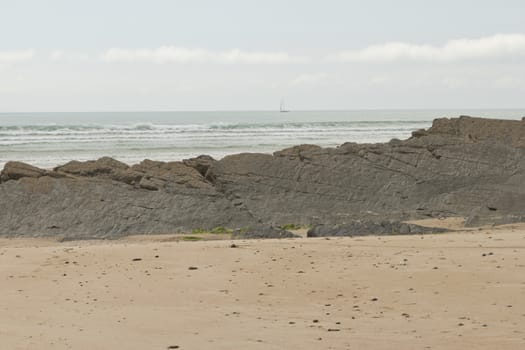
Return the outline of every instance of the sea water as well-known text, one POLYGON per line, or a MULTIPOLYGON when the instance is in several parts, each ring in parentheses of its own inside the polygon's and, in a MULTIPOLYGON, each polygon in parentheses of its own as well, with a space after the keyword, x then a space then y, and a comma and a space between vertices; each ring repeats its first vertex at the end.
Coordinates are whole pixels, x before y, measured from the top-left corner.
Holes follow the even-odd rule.
POLYGON ((167 161, 180 160, 206 154, 218 159, 230 154, 245 152, 269 153, 298 144, 315 144, 325 147, 335 147, 346 142, 371 143, 386 142, 394 138, 403 139, 408 138, 414 130, 430 127, 433 118, 446 117, 456 117, 462 114, 496 118, 520 119, 525 114, 525 110, 354 110, 350 111, 293 111, 282 113, 271 111, 172 112, 142 112, 24 113, 0 113, 0 169, 7 161, 14 160, 26 162, 39 167, 50 168, 74 160, 84 161, 106 156, 131 164, 147 159, 167 161))

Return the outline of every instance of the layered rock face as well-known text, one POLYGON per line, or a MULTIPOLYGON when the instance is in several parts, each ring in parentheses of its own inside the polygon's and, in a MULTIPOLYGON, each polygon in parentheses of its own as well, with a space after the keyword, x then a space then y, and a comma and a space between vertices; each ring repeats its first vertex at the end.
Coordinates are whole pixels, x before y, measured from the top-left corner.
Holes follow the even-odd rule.
POLYGON ((505 121, 463 117, 456 119, 437 119, 429 130, 415 131, 413 137, 405 141, 394 140, 385 144, 364 144, 346 143, 337 148, 323 148, 308 146, 299 146, 269 155, 240 154, 226 157, 212 167, 210 176, 216 179, 215 186, 231 198, 237 198, 262 222, 291 222, 303 224, 328 223, 340 223, 363 218, 396 219, 449 216, 469 216, 474 212, 482 216, 523 215, 525 200, 525 121, 505 121))
POLYGON ((336 148, 323 148, 312 145, 302 145, 269 154, 240 154, 228 156, 218 161, 206 156, 178 162, 158 162, 147 160, 132 167, 107 157, 88 162, 72 162, 48 171, 17 162, 7 163, 0 177, 0 235, 61 235, 74 238, 117 237, 128 234, 169 233, 221 226, 231 228, 266 225, 305 224, 345 225, 357 220, 378 221, 454 216, 466 216, 470 225, 525 220, 525 121, 495 120, 465 117, 451 119, 436 119, 429 130, 417 130, 409 140, 395 140, 382 144, 366 144, 346 143, 336 148))
POLYGON ((195 169, 180 162, 157 162, 146 160, 139 164, 130 166, 109 158, 102 158, 96 161, 82 162, 73 161, 50 172, 13 162, 7 163, 2 173, 2 182, 0 186, 0 235, 19 235, 42 236, 57 235, 67 239, 100 238, 114 238, 129 234, 172 233, 195 228, 210 228, 220 226, 241 227, 254 221, 246 212, 241 212, 195 169))

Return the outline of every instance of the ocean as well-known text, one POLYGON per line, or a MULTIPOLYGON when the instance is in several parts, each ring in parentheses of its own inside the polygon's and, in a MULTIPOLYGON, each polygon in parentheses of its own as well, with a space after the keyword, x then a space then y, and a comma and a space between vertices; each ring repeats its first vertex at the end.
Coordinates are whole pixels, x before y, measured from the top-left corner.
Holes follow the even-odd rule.
POLYGON ((206 154, 218 159, 230 154, 245 152, 269 153, 298 144, 315 144, 326 147, 334 147, 346 142, 370 143, 385 142, 395 138, 401 139, 408 138, 413 130, 430 127, 432 119, 440 117, 456 117, 462 114, 495 118, 520 119, 525 115, 525 110, 361 110, 339 111, 293 111, 285 113, 269 111, 171 112, 120 112, 0 113, 0 169, 7 161, 14 160, 26 162, 39 167, 51 168, 72 160, 84 161, 109 156, 132 165, 144 159, 168 161, 179 160, 206 154))

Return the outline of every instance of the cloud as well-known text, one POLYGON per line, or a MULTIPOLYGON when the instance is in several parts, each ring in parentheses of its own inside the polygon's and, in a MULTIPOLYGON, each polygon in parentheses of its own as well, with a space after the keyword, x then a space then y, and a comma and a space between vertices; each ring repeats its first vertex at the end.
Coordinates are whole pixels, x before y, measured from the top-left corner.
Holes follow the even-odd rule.
POLYGON ((302 56, 292 56, 287 53, 281 52, 245 52, 238 49, 234 49, 226 51, 213 51, 202 49, 195 49, 171 46, 163 46, 155 49, 130 49, 112 48, 103 53, 100 57, 101 60, 107 62, 133 62, 156 63, 160 64, 169 63, 213 63, 232 64, 236 63, 247 64, 277 64, 300 63, 307 63, 309 58, 302 56))
POLYGON ((0 51, 0 63, 5 64, 11 63, 15 63, 32 60, 31 59, 35 56, 35 51, 33 50, 21 50, 17 51, 0 51))
POLYGON ((412 61, 435 62, 449 62, 508 58, 525 57, 525 34, 500 34, 476 39, 462 39, 450 40, 441 46, 423 45, 419 45, 401 42, 394 42, 377 45, 373 45, 360 50, 353 50, 343 51, 327 57, 327 61, 338 62, 377 62, 412 61))
POLYGON ((306 74, 302 74, 297 77, 290 82, 291 87, 292 86, 307 86, 314 85, 324 80, 328 77, 328 75, 324 73, 308 73, 306 74))
POLYGON ((79 62, 88 61, 89 59, 89 55, 79 52, 72 52, 61 50, 55 50, 49 54, 49 60, 53 61, 54 62, 62 62, 66 61, 71 62, 79 62))
POLYGON ((49 55, 49 59, 53 61, 58 61, 64 58, 65 52, 62 50, 55 50, 49 55))

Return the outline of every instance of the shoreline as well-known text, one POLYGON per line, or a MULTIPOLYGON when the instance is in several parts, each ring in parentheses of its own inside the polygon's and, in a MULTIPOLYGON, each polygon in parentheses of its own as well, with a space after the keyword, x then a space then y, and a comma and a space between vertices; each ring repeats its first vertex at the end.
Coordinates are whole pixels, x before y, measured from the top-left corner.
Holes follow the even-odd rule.
POLYGON ((251 238, 235 237, 230 233, 194 232, 170 233, 146 234, 134 234, 116 238, 106 239, 89 238, 85 239, 64 239, 60 236, 25 237, 23 236, 0 236, 0 248, 4 246, 10 246, 10 243, 14 243, 19 242, 23 245, 46 246, 58 244, 70 245, 81 244, 93 245, 102 244, 117 244, 185 242, 194 243, 200 242, 229 241, 233 244, 240 241, 246 242, 263 240, 284 240, 334 238, 340 238, 345 237, 357 239, 363 237, 380 237, 415 236, 461 233, 466 233, 494 229, 498 230, 505 229, 513 229, 516 227, 520 227, 521 223, 498 225, 497 226, 489 225, 478 227, 465 227, 465 217, 448 217, 450 218, 411 220, 405 222, 407 223, 429 228, 443 229, 447 231, 416 234, 405 234, 401 233, 389 234, 384 234, 368 233, 351 236, 342 236, 310 237, 307 235, 309 228, 292 229, 288 231, 295 235, 295 237, 271 238, 251 238))

